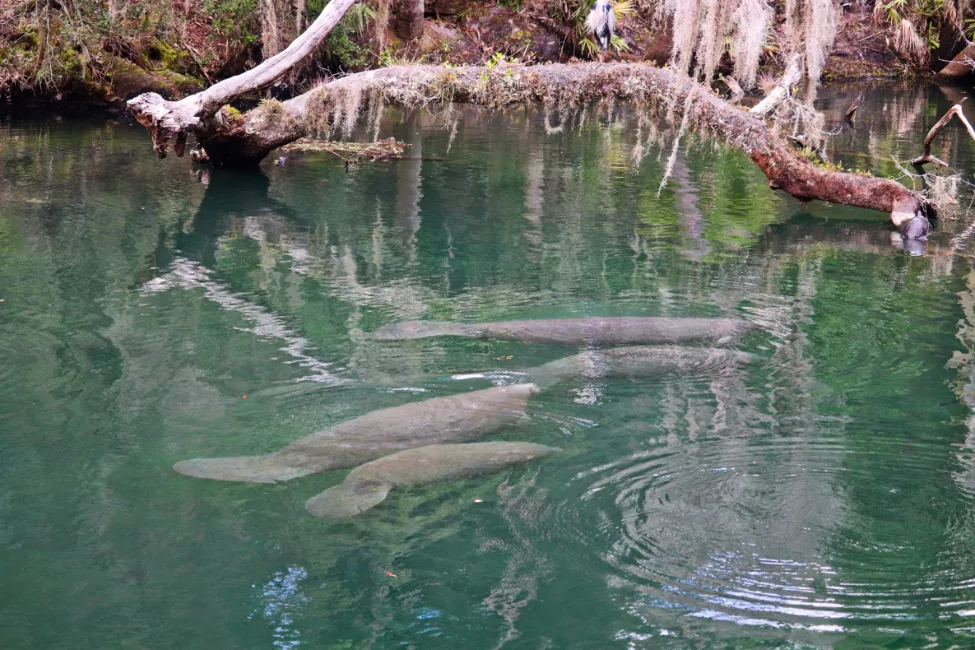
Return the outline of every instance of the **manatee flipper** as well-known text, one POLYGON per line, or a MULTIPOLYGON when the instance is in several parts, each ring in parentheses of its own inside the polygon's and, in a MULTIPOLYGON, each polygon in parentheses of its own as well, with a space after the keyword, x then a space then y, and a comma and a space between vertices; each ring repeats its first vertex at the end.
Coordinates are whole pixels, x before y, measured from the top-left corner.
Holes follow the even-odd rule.
POLYGON ((393 485, 375 481, 364 481, 362 482, 343 483, 328 489, 321 493, 309 499, 306 503, 306 508, 313 516, 322 517, 342 518, 354 516, 377 505, 385 500, 393 485))
POLYGON ((192 477, 218 480, 259 483, 271 483, 293 479, 315 473, 316 470, 290 465, 273 454, 259 456, 252 456, 190 459, 176 463, 173 468, 178 473, 192 477))

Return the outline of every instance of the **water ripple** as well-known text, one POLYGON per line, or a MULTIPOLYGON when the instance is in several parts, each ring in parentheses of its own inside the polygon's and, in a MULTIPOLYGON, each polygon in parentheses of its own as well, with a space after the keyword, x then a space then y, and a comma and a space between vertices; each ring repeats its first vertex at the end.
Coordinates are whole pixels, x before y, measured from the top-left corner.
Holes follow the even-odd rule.
MULTIPOLYGON (((875 520, 866 525, 856 507, 859 489, 879 491, 892 499, 911 498, 878 478, 876 467, 925 468, 944 456, 944 446, 917 441, 908 448, 901 437, 879 437, 868 445, 851 446, 851 438, 864 435, 853 423, 816 420, 799 435, 759 431, 751 436, 707 436, 691 442, 674 440, 658 448, 625 456, 575 474, 561 501, 552 506, 550 528, 564 543, 585 547, 589 556, 598 555, 607 571, 606 583, 624 592, 651 625, 665 631, 694 620, 826 633, 905 626, 917 621, 945 618, 967 623, 975 613, 975 562, 969 558, 970 515, 961 515, 947 539, 933 538, 931 542, 944 544, 940 554, 924 555, 923 535, 906 538, 894 512, 874 511, 875 520), (936 558, 935 566, 924 566, 923 557, 936 558)), ((572 559, 584 567, 586 559, 572 559)))

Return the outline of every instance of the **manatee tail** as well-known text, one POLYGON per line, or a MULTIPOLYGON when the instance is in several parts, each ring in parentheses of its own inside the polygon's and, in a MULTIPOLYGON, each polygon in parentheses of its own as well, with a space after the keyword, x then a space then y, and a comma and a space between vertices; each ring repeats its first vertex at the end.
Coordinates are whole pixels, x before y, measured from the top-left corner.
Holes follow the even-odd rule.
POLYGON ((441 336, 461 336, 474 337, 478 335, 476 328, 466 324, 438 321, 405 321, 384 326, 376 330, 372 334, 373 338, 377 340, 393 341, 398 340, 410 340, 441 336))
POLYGON ((313 515, 319 517, 342 518, 354 516, 377 505, 385 500, 392 487, 390 484, 370 481, 368 482, 346 482, 328 489, 321 493, 309 499, 306 503, 306 509, 313 515))
POLYGON ((585 368, 580 355, 574 355, 543 364, 523 371, 531 376, 532 381, 540 390, 548 389, 561 382, 579 375, 584 372, 585 368))
POLYGON ((173 468, 178 473, 192 477, 219 480, 260 483, 271 483, 293 479, 314 473, 313 469, 291 466, 272 454, 261 456, 230 457, 220 458, 200 458, 187 460, 176 463, 173 468))

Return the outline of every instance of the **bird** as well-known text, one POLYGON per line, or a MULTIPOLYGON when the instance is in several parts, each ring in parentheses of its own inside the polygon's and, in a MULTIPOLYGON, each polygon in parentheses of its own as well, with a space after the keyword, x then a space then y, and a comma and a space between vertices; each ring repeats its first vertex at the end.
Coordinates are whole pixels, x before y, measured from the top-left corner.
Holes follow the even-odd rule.
POLYGON ((601 50, 607 50, 615 33, 615 15, 613 11, 612 3, 608 0, 596 0, 588 16, 585 24, 588 30, 594 35, 601 50))

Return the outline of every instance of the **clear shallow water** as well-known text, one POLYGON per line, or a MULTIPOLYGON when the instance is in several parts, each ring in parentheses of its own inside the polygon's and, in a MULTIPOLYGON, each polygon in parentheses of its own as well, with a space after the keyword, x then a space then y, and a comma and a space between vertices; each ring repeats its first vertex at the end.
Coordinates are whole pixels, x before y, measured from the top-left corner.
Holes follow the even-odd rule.
MULTIPOLYGON (((975 434, 971 420, 975 277, 963 224, 949 224, 917 258, 892 247, 884 216, 841 207, 800 204, 768 190, 764 178, 745 157, 696 142, 679 157, 672 183, 656 198, 663 166, 655 150, 634 170, 632 128, 591 123, 579 133, 546 136, 542 116, 518 112, 504 117, 465 116, 454 140, 429 116, 383 131, 411 141, 417 159, 348 171, 329 158, 292 156, 284 168, 266 167, 262 175, 212 174, 205 185, 184 160, 154 161, 142 128, 100 121, 8 119, 0 130, 0 646, 15 648, 193 647, 208 648, 529 648, 966 647, 975 643, 975 434), (309 517, 303 502, 344 477, 337 471, 271 486, 198 481, 173 473, 171 464, 190 457, 263 453, 332 424, 381 408, 518 380, 514 373, 573 353, 562 347, 446 338, 398 343, 370 341, 368 332, 400 319, 480 320, 586 315, 740 315, 764 326, 740 344, 766 361, 730 374, 564 383, 532 399, 530 422, 492 437, 561 446, 562 455, 499 475, 395 493, 381 507, 352 521, 330 522, 309 517)), ((934 87, 878 89, 860 107, 860 129, 838 135, 835 148, 849 165, 890 173, 890 156, 916 156, 920 134, 954 101, 934 87)), ((957 132, 948 155, 954 166, 971 169, 972 145, 957 132)), ((824 104, 841 112, 851 99, 841 90, 824 93, 824 104)))

